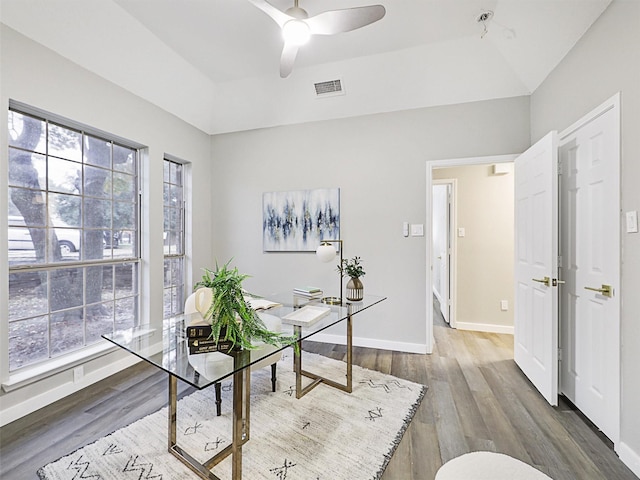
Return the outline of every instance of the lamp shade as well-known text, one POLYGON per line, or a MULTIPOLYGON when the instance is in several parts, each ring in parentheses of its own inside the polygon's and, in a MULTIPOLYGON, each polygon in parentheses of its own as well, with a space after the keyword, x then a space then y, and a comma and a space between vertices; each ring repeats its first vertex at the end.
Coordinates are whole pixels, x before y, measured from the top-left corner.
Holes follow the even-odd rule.
POLYGON ((334 246, 330 244, 326 243, 322 243, 316 250, 316 255, 320 261, 326 263, 332 261, 335 257, 337 252, 334 246))

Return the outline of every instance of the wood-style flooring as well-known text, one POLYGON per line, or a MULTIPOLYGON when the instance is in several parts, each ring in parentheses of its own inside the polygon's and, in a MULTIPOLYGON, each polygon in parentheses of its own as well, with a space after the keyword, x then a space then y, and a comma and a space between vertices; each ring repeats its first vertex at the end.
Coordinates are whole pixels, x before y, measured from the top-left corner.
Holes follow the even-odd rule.
MULTIPOLYGON (((431 480, 444 462, 465 453, 478 450, 495 451, 510 455, 534 466, 556 480, 637 480, 636 476, 620 461, 605 438, 564 400, 557 409, 550 407, 516 366, 513 360, 512 336, 453 330, 440 321, 434 328, 437 349, 431 356, 361 348, 354 348, 354 363, 429 386, 427 393, 384 474, 383 480, 431 480)), ((164 406, 167 400, 167 376, 154 367, 140 363, 130 368, 0 429, 0 477, 4 480, 36 480, 39 467, 73 451, 164 406)), ((308 342, 304 349, 338 359, 345 359, 345 347, 308 342)), ((190 388, 183 388, 181 394, 189 394, 190 388)))

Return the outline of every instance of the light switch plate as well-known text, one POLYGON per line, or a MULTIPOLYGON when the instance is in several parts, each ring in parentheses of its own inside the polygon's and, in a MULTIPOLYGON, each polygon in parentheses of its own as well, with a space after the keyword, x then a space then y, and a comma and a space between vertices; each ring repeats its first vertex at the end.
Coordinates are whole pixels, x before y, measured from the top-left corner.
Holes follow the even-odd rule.
POLYGON ((458 237, 464 237, 465 235, 465 228, 461 227, 457 229, 458 231, 458 237))
POLYGON ((629 233, 638 233, 638 220, 637 211, 628 211, 630 212, 626 212, 626 232, 629 233))
POLYGON ((411 236, 424 236, 424 225, 422 224, 412 224, 411 227, 411 236))

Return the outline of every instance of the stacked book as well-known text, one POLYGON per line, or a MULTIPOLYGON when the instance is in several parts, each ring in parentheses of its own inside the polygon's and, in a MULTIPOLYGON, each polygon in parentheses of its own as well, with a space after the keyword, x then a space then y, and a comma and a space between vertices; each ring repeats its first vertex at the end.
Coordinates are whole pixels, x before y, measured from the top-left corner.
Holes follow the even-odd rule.
POLYGON ((186 327, 187 344, 189 349, 189 354, 195 354, 217 352, 227 353, 232 349, 232 342, 223 340, 216 342, 214 338, 211 336, 212 328, 209 324, 202 322, 203 323, 192 324, 186 327))
POLYGON ((323 294, 322 290, 316 287, 308 286, 301 287, 297 287, 292 290, 294 295, 308 298, 313 299, 321 298, 323 294))

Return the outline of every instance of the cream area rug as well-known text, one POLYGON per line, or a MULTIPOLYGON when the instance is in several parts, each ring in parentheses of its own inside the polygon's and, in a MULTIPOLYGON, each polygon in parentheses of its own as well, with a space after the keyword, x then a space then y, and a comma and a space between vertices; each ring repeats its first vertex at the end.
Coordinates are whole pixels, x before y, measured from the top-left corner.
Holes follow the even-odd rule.
POLYGON ((469 453, 453 459, 444 464, 437 472, 435 480, 552 480, 550 477, 531 466, 515 458, 499 453, 482 451, 469 453))
MULTIPOLYGON (((295 399, 295 377, 292 371, 292 354, 287 352, 278 364, 277 392, 271 392, 269 367, 251 374, 251 396, 250 441, 243 446, 243 478, 253 480, 351 480, 380 478, 426 392, 426 387, 385 374, 353 366, 353 393, 349 394, 325 385, 318 386, 301 399, 295 399)), ((43 480, 111 480, 142 479, 167 480, 197 478, 198 477, 167 451, 167 407, 41 468, 37 473, 43 480)), ((223 381, 223 416, 215 417, 214 388, 195 392, 179 401, 177 425, 178 445, 203 462, 228 445, 231 438, 231 381, 223 381)), ((313 354, 303 353, 303 368, 340 382, 346 377, 346 363, 313 354)), ((231 478, 231 463, 229 457, 212 470, 222 480, 231 478)))

